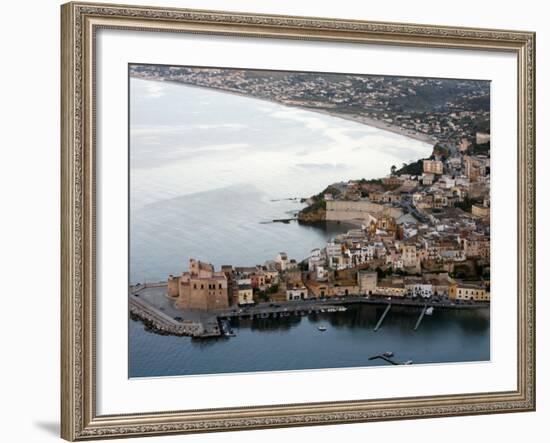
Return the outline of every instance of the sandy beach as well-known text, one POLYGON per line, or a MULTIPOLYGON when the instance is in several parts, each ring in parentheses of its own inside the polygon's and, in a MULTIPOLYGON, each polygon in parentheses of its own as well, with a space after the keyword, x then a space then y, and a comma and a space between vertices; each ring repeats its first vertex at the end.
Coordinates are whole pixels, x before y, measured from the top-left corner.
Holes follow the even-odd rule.
POLYGON ((434 146, 438 142, 429 135, 403 128, 399 126, 361 115, 356 115, 346 114, 318 108, 291 104, 280 101, 252 95, 242 92, 224 89, 219 87, 198 85, 176 80, 154 79, 134 75, 132 77, 144 80, 161 82, 172 83, 198 88, 218 91, 230 94, 234 94, 239 96, 250 97, 265 101, 274 103, 285 106, 316 112, 350 121, 359 123, 393 133, 408 137, 415 140, 424 142, 434 146))

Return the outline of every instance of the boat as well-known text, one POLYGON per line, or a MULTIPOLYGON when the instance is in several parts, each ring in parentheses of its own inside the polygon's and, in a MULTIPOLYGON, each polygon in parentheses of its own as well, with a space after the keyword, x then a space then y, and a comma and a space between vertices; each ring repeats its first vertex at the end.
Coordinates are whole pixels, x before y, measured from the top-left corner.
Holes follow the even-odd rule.
POLYGON ((427 308, 425 314, 428 315, 432 315, 434 310, 435 309, 431 306, 427 308))
POLYGON ((317 329, 322 332, 326 331, 328 329, 324 326, 318 326, 318 328, 317 329))
POLYGON ((412 360, 408 360, 403 363, 405 365, 410 365, 414 362, 412 360))
POLYGON ((394 353, 390 351, 387 351, 382 354, 382 355, 387 358, 390 358, 394 356, 394 353))

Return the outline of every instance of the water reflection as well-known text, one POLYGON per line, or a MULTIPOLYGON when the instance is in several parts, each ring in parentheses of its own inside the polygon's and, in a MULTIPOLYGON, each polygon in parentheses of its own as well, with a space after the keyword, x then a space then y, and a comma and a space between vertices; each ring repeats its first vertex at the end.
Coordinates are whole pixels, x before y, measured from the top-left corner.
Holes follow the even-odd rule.
POLYGON ((196 374, 353 367, 380 365, 386 364, 378 360, 370 361, 368 357, 387 351, 394 352, 398 361, 412 360, 416 363, 436 363, 490 360, 489 319, 489 310, 451 310, 435 309, 432 316, 425 316, 418 330, 412 330, 420 313, 420 308, 393 307, 379 330, 374 332, 374 327, 384 310, 384 306, 352 305, 345 312, 325 313, 314 313, 302 316, 293 315, 280 318, 232 319, 232 326, 236 336, 231 338, 193 339, 186 337, 160 336, 146 331, 140 322, 130 320, 130 373, 132 377, 196 374), (323 333, 317 329, 321 324, 327 328, 323 333))

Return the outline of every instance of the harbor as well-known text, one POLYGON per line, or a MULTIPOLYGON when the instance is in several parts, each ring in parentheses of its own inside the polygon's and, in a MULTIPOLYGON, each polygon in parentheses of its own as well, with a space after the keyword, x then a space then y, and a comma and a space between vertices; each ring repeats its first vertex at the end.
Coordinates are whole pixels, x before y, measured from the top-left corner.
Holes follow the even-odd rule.
POLYGON ((486 361, 491 359, 489 341, 489 309, 434 309, 433 316, 425 315, 419 328, 415 332, 414 327, 422 308, 418 306, 411 307, 394 304, 377 332, 373 330, 385 309, 384 301, 378 304, 359 302, 342 305, 327 302, 325 306, 346 306, 346 311, 315 310, 310 313, 295 314, 299 310, 291 310, 281 316, 251 314, 243 311, 239 316, 220 318, 219 322, 226 330, 220 329, 220 335, 210 337, 182 336, 157 332, 145 327, 143 321, 136 319, 129 319, 130 349, 130 377, 169 376, 251 372, 386 366, 394 368, 406 368, 379 358, 370 360, 370 357, 390 351, 397 357, 392 359, 399 364, 411 360, 413 365, 462 361, 486 361))
POLYGON ((305 316, 311 314, 344 312, 351 306, 359 304, 364 305, 380 306, 384 308, 373 329, 376 333, 382 327, 393 306, 416 308, 421 311, 411 331, 417 331, 426 315, 431 315, 435 309, 454 310, 476 310, 489 308, 489 303, 479 302, 454 302, 443 299, 436 299, 428 301, 423 299, 386 297, 379 295, 362 296, 354 295, 321 299, 311 299, 280 302, 266 302, 248 306, 232 306, 227 309, 208 311, 178 309, 172 299, 166 295, 167 287, 165 283, 131 286, 129 298, 129 310, 131 315, 140 320, 152 330, 162 334, 200 338, 231 336, 222 326, 223 322, 235 319, 279 319, 287 317, 305 316))

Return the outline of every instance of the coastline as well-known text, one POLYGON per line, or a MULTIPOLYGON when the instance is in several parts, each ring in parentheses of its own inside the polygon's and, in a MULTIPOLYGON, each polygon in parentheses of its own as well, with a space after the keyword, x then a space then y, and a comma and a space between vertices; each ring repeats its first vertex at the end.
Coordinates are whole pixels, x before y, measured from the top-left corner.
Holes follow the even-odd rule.
POLYGON ((265 301, 248 308, 239 308, 234 306, 224 309, 213 310, 202 316, 177 308, 165 309, 166 297, 164 290, 167 286, 167 282, 160 282, 151 286, 129 287, 129 315, 131 319, 138 320, 154 332, 164 335, 187 336, 203 338, 218 337, 225 335, 219 325, 224 320, 250 318, 272 318, 285 317, 291 315, 298 316, 314 312, 334 312, 326 310, 341 306, 348 307, 353 305, 388 306, 388 305, 422 309, 430 306, 435 309, 456 310, 477 310, 490 308, 490 302, 454 302, 450 300, 396 297, 387 298, 387 296, 374 294, 370 296, 356 295, 318 299, 313 298, 304 300, 279 302, 275 305, 265 301), (174 319, 174 314, 183 318, 174 319))
POLYGON ((153 79, 132 75, 129 76, 132 78, 155 82, 176 84, 194 88, 206 89, 212 91, 221 92, 238 96, 256 99, 292 108, 315 112, 372 127, 385 131, 400 135, 419 141, 435 146, 438 142, 426 134, 420 133, 409 129, 405 129, 399 126, 361 115, 346 114, 338 112, 331 112, 330 110, 290 104, 271 99, 255 96, 241 92, 229 90, 213 86, 207 86, 192 84, 177 80, 153 79))

